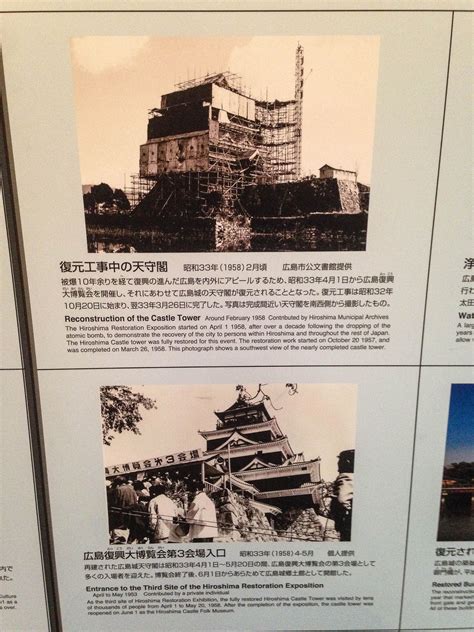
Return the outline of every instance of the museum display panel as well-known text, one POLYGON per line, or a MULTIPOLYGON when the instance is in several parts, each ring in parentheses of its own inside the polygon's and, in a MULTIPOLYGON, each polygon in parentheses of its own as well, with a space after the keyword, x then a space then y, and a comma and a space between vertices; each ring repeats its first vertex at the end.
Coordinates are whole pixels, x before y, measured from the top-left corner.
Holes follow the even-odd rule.
POLYGON ((2 167, 7 225, 3 257, 2 374, 2 474, 2 630, 51 630, 385 630, 470 629, 473 604, 473 436, 472 269, 472 13, 460 2, 436 9, 385 2, 366 7, 225 5, 179 6, 139 2, 113 7, 78 1, 77 6, 19 7, 14 1, 1 17, 4 126, 2 167))

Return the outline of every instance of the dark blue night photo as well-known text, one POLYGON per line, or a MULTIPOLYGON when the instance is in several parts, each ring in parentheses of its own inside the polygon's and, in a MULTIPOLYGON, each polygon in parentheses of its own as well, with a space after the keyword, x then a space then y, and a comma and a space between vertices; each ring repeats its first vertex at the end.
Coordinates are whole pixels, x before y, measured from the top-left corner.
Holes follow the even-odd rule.
POLYGON ((438 541, 474 541, 474 514, 473 510, 474 498, 474 384, 453 384, 451 390, 447 435, 440 508, 440 515, 438 531, 438 541))

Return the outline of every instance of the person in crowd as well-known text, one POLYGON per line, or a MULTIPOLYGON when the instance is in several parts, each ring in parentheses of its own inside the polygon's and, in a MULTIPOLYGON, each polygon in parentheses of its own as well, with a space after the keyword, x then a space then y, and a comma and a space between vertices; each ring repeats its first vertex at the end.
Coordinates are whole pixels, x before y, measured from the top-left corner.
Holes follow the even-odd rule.
MULTIPOLYGON (((156 543, 164 543, 169 542, 173 525, 177 523, 179 514, 177 506, 172 499, 167 496, 165 485, 159 484, 149 489, 152 497, 148 505, 149 521, 150 527, 152 531, 152 535, 151 542, 156 543)), ((172 537, 171 541, 175 541, 172 537)))
POLYGON ((108 514, 109 530, 110 542, 113 538, 113 531, 115 527, 116 521, 116 516, 113 510, 115 503, 115 489, 113 485, 111 480, 106 480, 106 488, 107 506, 108 514))
POLYGON ((133 487, 137 495, 139 501, 143 498, 147 498, 147 502, 150 498, 150 495, 148 490, 145 486, 144 482, 139 480, 135 480, 133 484, 133 487))
POLYGON ((129 536, 130 522, 130 510, 137 502, 138 498, 136 493, 132 486, 128 484, 127 480, 122 477, 115 478, 115 487, 110 497, 111 504, 110 509, 111 520, 113 527, 111 537, 111 542, 118 544, 127 542, 129 536))
POLYGON ((137 496, 135 490, 133 489, 133 485, 130 485, 127 480, 122 477, 118 477, 115 481, 116 485, 115 492, 115 498, 116 506, 123 508, 135 504, 137 500, 137 496))
POLYGON ((150 496, 146 488, 137 490, 138 502, 129 508, 130 516, 130 531, 128 541, 129 544, 136 543, 145 543, 149 541, 149 520, 148 505, 150 500, 150 496))
POLYGON ((193 542, 212 542, 218 535, 216 509, 213 501, 206 494, 204 482, 200 481, 194 485, 195 495, 186 513, 186 521, 190 526, 189 538, 193 542))
POLYGON ((354 457, 355 453, 354 450, 345 450, 340 453, 338 457, 338 475, 334 482, 330 514, 334 521, 336 530, 340 532, 340 541, 350 541, 351 537, 352 508, 353 500, 354 457))
POLYGON ((163 484, 169 487, 172 483, 172 478, 171 480, 170 472, 167 470, 166 470, 163 475, 162 480, 163 484))

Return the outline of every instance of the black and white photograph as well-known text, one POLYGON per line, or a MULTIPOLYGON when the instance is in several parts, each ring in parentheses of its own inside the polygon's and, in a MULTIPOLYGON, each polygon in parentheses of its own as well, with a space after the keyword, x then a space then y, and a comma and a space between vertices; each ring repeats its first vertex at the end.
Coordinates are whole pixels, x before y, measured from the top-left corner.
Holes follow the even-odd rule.
POLYGON ((249 542, 350 541, 354 490, 355 428, 357 389, 355 384, 287 384, 224 385, 181 385, 103 386, 100 391, 105 479, 110 545, 149 543, 163 544, 185 542, 249 542))
POLYGON ((367 241, 379 52, 379 36, 334 36, 312 37, 222 37, 192 38, 107 36, 72 38, 71 49, 82 193, 88 251, 107 253, 153 252, 366 251, 367 241))

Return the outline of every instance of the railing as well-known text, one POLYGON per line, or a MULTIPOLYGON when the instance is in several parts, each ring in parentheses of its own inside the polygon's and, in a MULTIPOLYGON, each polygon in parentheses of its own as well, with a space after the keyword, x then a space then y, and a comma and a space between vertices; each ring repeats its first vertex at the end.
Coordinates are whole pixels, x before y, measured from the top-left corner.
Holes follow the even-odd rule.
POLYGON ((221 491, 221 488, 207 481, 204 481, 205 488, 206 492, 211 493, 221 491))
POLYGON ((303 488, 298 488, 279 490, 260 492, 256 495, 258 500, 291 496, 309 495, 313 493, 313 489, 309 487, 305 487, 303 488))

